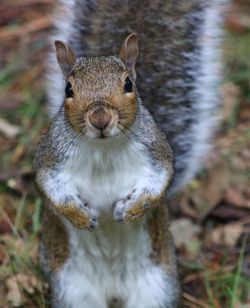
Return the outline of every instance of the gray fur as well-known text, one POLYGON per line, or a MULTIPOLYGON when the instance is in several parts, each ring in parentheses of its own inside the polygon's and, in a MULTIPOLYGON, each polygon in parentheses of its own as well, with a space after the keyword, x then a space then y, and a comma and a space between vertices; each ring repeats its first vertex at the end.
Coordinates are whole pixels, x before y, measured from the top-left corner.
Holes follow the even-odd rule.
MULTIPOLYGON (((64 108, 61 108, 55 117, 49 130, 41 139, 36 151, 33 164, 34 171, 36 172, 47 169, 49 173, 51 173, 58 168, 62 168, 65 162, 76 150, 84 136, 75 132, 72 128, 64 114, 64 108)), ((167 166, 170 176, 172 172, 171 164, 173 159, 171 149, 168 144, 165 135, 159 130, 152 117, 145 107, 141 105, 140 98, 137 105, 139 109, 134 123, 132 127, 124 132, 124 137, 118 136, 117 138, 121 139, 128 138, 127 142, 134 142, 142 145, 144 155, 146 155, 150 162, 153 170, 160 169, 167 166)), ((115 138, 105 139, 105 142, 116 142, 116 136, 115 138)), ((100 145, 102 145, 102 140, 100 140, 100 145)))
MULTIPOLYGON (((175 176, 172 186, 172 190, 176 190, 190 180, 200 166, 200 162, 207 151, 210 140, 217 122, 216 115, 219 104, 218 87, 220 76, 219 59, 220 53, 218 48, 221 36, 222 11, 226 6, 226 0, 214 0, 210 1, 200 0, 181 0, 177 1, 169 0, 143 1, 121 0, 77 0, 65 1, 61 0, 69 18, 63 17, 64 22, 57 23, 60 36, 64 30, 63 38, 67 40, 75 51, 77 56, 91 56, 117 54, 119 45, 128 33, 135 32, 139 34, 140 53, 137 68, 137 86, 143 102, 166 134, 174 153, 175 161, 175 176)), ((51 103, 57 110, 62 102, 63 83, 57 68, 53 67, 54 73, 50 75, 50 79, 60 83, 55 85, 50 84, 49 94, 52 99, 51 103)))

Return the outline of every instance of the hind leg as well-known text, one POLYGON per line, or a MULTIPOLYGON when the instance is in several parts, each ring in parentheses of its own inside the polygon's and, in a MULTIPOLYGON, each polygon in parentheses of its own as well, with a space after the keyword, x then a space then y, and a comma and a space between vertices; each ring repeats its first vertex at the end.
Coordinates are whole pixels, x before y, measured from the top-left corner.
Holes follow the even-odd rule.
POLYGON ((84 272, 82 263, 77 262, 69 252, 69 236, 65 229, 64 225, 55 213, 45 206, 43 216, 43 224, 47 227, 43 229, 42 240, 40 244, 40 259, 43 270, 50 282, 52 297, 52 308, 106 308, 107 306, 106 301, 102 293, 102 289, 95 286, 95 284, 89 279, 94 278, 84 272))
POLYGON ((169 219, 167 206, 164 204, 152 210, 151 214, 149 215, 147 223, 148 229, 148 233, 151 243, 151 251, 148 262, 142 266, 145 268, 139 272, 133 280, 131 277, 129 285, 131 285, 130 294, 127 300, 126 308, 175 308, 179 306, 180 298, 180 289, 176 264, 176 257, 171 235, 168 228, 168 223, 169 219))
POLYGON ((80 273, 73 270, 63 270, 56 274, 51 284, 52 290, 52 308, 57 308, 107 308, 106 301, 100 289, 96 288, 91 282, 87 280, 83 273, 80 273))
POLYGON ((125 308, 174 308, 178 307, 179 295, 179 286, 176 277, 168 276, 163 270, 156 266, 150 265, 148 269, 140 274, 137 278, 135 283, 133 283, 133 288, 127 301, 125 308))

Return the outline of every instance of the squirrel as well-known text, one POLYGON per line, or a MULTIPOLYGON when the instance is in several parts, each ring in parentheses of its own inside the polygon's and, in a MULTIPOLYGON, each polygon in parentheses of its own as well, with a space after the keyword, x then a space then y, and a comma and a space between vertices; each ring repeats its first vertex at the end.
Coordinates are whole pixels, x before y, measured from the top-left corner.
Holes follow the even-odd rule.
POLYGON ((48 132, 42 137, 34 157, 35 182, 44 198, 42 241, 40 246, 41 264, 49 279, 52 293, 52 306, 70 308, 86 307, 153 308, 172 308, 180 306, 180 285, 177 272, 175 251, 170 231, 166 193, 169 198, 192 178, 200 166, 202 158, 208 150, 213 128, 217 122, 216 113, 219 103, 217 88, 220 80, 219 49, 224 2, 217 0, 209 2, 201 0, 157 1, 77 0, 61 1, 61 16, 57 8, 56 57, 51 54, 48 81, 48 94, 53 120, 48 132), (125 38, 118 56, 117 43, 125 38), (140 39, 140 57, 138 45, 138 34, 140 39))
POLYGON ((164 193, 173 176, 173 161, 172 152, 164 134, 158 128, 149 112, 142 104, 138 95, 135 82, 136 78, 135 65, 138 54, 138 34, 132 33, 123 42, 119 56, 105 56, 82 58, 77 58, 69 45, 61 41, 55 41, 57 59, 66 80, 65 101, 55 117, 49 130, 42 138, 35 155, 34 164, 37 186, 45 198, 43 239, 41 246, 42 264, 49 277, 52 288, 54 307, 177 307, 179 291, 174 250, 168 227, 169 218, 164 199, 164 193))

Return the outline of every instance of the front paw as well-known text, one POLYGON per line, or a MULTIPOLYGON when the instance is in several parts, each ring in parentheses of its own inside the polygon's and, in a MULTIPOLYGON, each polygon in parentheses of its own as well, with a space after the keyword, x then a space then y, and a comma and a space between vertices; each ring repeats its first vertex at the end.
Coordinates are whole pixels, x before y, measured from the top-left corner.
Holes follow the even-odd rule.
POLYGON ((92 230, 96 227, 97 223, 97 216, 95 212, 90 208, 87 202, 85 202, 78 197, 69 196, 65 198, 65 200, 60 205, 56 206, 56 210, 72 223, 76 228, 83 229, 92 230))
POLYGON ((122 222, 120 223, 127 222, 132 222, 138 219, 143 216, 148 209, 149 209, 151 204, 150 199, 145 193, 139 193, 139 192, 135 190, 125 198, 115 203, 113 210, 113 218, 118 222, 122 222))

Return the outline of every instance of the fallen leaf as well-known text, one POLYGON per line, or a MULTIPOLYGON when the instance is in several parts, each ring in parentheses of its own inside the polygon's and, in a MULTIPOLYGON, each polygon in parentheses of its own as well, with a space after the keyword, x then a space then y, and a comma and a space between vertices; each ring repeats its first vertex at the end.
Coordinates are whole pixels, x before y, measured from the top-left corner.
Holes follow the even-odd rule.
POLYGON ((15 276, 11 277, 9 277, 6 282, 7 289, 7 293, 6 296, 8 301, 15 307, 19 306, 23 303, 22 300, 22 295, 19 288, 18 283, 15 276))
POLYGON ((27 24, 22 27, 8 27, 8 26, 0 28, 0 39, 5 41, 8 40, 20 38, 22 33, 23 34, 28 35, 29 33, 41 30, 47 29, 51 26, 52 22, 52 20, 51 16, 42 16, 38 19, 29 21, 27 24))
POLYGON ((234 205, 238 207, 249 208, 250 210, 250 195, 249 198, 244 197, 243 193, 231 187, 226 191, 225 196, 225 201, 229 203, 230 204, 234 205))
POLYGON ((177 248, 181 248, 183 247, 190 253, 194 255, 199 251, 200 246, 200 242, 198 238, 198 236, 201 230, 199 225, 195 225, 190 219, 184 218, 183 218, 172 221, 170 228, 172 234, 174 239, 175 244, 177 248))
POLYGON ((238 240, 242 233, 249 232, 249 227, 246 227, 243 225, 250 221, 250 217, 249 219, 243 220, 236 223, 231 223, 224 226, 220 226, 214 229, 213 231, 209 232, 208 239, 210 242, 214 244, 227 246, 231 248, 235 246, 238 240))
POLYGON ((0 217, 0 234, 9 233, 13 232, 12 231, 12 229, 9 223, 5 220, 0 217))
POLYGON ((250 21, 249 12, 250 14, 249 6, 249 2, 246 0, 245 2, 243 1, 234 1, 228 14, 227 13, 226 23, 227 27, 232 31, 240 33, 245 32, 245 31, 250 29, 250 21))
POLYGON ((1 133, 8 138, 15 138, 20 132, 21 128, 18 126, 10 123, 6 120, 2 118, 0 118, 0 133, 1 133))
POLYGON ((7 94, 9 95, 3 96, 1 94, 0 99, 0 110, 15 110, 20 107, 23 103, 23 99, 22 99, 21 95, 11 94, 7 94))
POLYGON ((2 265, 6 259, 6 255, 3 249, 0 247, 0 265, 2 265))
POLYGON ((180 201, 180 207, 183 214, 189 217, 194 219, 198 219, 199 218, 197 213, 190 205, 188 201, 187 195, 186 197, 184 194, 180 201))
POLYGON ((223 198, 225 189, 227 188, 229 184, 230 172, 228 168, 225 164, 220 164, 210 170, 209 174, 201 180, 199 189, 191 196, 192 202, 195 208, 199 215, 202 219, 218 205, 223 198))
POLYGON ((222 88, 223 104, 222 115, 222 119, 225 121, 229 119, 233 113, 237 104, 239 100, 240 88, 231 82, 227 82, 229 83, 225 83, 222 88))
POLYGON ((39 287, 39 284, 36 277, 31 274, 19 273, 9 278, 8 278, 6 283, 8 291, 7 292, 7 299, 11 302, 13 306, 19 306, 22 304, 24 304, 24 300, 22 296, 22 292, 23 290, 28 293, 30 294, 34 293, 35 289, 39 287))
POLYGON ((188 308, 189 307, 195 307, 204 308, 208 308, 210 307, 206 302, 201 300, 202 299, 198 299, 190 294, 186 292, 183 292, 182 298, 183 296, 183 302, 185 302, 188 308))
POLYGON ((22 176, 14 178, 9 178, 7 182, 7 186, 13 190, 17 191, 18 192, 23 195, 28 193, 34 195, 36 195, 36 191, 33 180, 29 177, 33 175, 28 173, 25 175, 24 173, 23 176, 22 176))
POLYGON ((24 145, 18 145, 15 149, 12 155, 11 160, 12 165, 14 165, 15 166, 20 160, 24 154, 25 153, 25 149, 24 145))
POLYGON ((211 217, 219 219, 225 222, 227 222, 231 220, 242 219, 248 214, 246 210, 242 208, 240 209, 223 202, 220 204, 214 209, 213 210, 209 215, 211 217))
POLYGON ((250 119, 250 104, 248 103, 244 103, 242 104, 241 104, 239 112, 239 119, 242 121, 249 121, 250 119))

